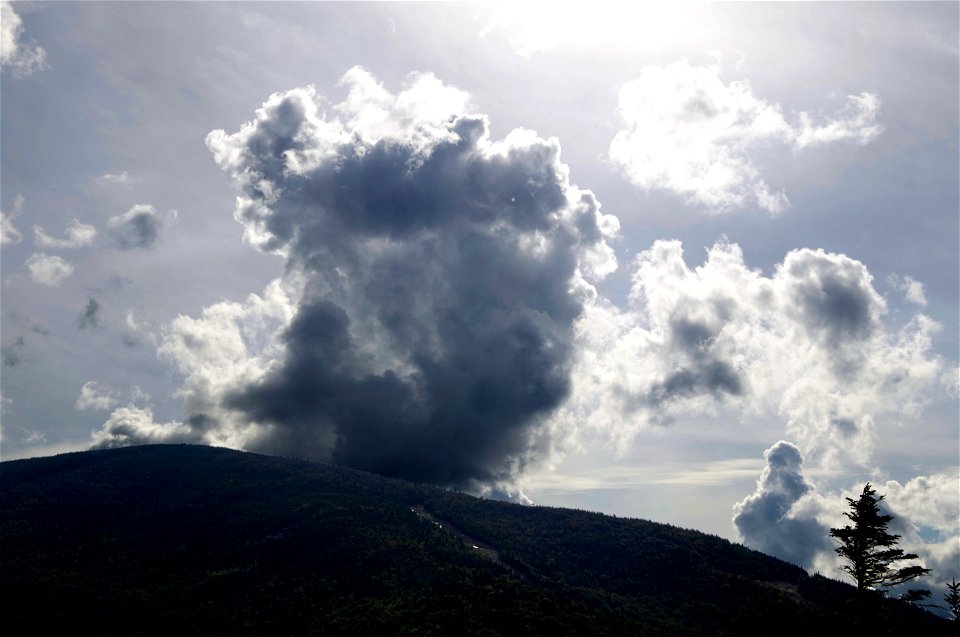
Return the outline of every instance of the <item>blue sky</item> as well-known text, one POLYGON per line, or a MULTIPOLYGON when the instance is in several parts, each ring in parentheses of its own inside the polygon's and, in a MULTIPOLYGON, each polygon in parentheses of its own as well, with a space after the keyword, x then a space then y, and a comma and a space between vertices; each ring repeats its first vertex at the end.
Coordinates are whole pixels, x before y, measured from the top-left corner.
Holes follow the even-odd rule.
POLYGON ((713 532, 826 572, 837 572, 825 531, 842 520, 843 498, 873 480, 903 524, 901 534, 943 580, 960 575, 958 393, 958 6, 954 3, 684 5, 630 9, 603 3, 572 5, 261 3, 55 3, 3 3, 0 198, 2 213, 2 457, 6 459, 141 442, 186 441, 321 458, 534 502, 648 518, 713 532))

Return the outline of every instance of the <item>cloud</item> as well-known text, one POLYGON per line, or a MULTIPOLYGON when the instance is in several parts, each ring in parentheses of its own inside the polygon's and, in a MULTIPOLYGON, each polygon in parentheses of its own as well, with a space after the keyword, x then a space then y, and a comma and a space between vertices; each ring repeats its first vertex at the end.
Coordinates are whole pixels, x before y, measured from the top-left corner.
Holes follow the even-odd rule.
POLYGON ((150 330, 149 327, 142 317, 138 316, 137 312, 132 308, 127 310, 124 320, 125 331, 122 335, 122 342, 124 346, 132 348, 140 345, 143 340, 155 346, 157 345, 157 335, 150 330))
POLYGON ((23 196, 19 194, 15 198, 12 212, 7 213, 0 211, 0 244, 18 244, 22 239, 22 234, 12 223, 14 219, 22 214, 25 200, 23 196))
POLYGON ((96 229, 91 225, 81 223, 76 218, 67 227, 65 231, 67 239, 58 239, 47 235, 43 228, 37 225, 33 226, 35 237, 34 242, 39 248, 59 249, 83 247, 92 245, 97 235, 96 229))
POLYGON ((152 205, 144 204, 137 204, 125 213, 110 218, 107 223, 113 231, 118 247, 125 250, 130 249, 144 249, 153 247, 160 240, 163 229, 177 218, 177 210, 169 210, 166 216, 159 215, 152 205))
POLYGON ((75 408, 78 410, 106 410, 111 408, 116 405, 118 401, 113 396, 113 392, 111 388, 99 385, 96 381, 88 381, 82 386, 80 395, 75 402, 75 408))
POLYGON ((141 402, 148 403, 150 402, 152 398, 150 394, 142 389, 135 384, 131 390, 130 397, 130 402, 133 403, 141 402))
POLYGON ((924 527, 937 531, 943 538, 960 533, 960 477, 956 474, 942 473, 929 476, 918 476, 902 484, 894 480, 889 480, 881 485, 877 485, 878 491, 884 493, 889 506, 898 514, 906 518, 917 527, 924 527))
POLYGON ((927 301, 922 283, 909 276, 900 277, 895 275, 891 275, 889 281, 892 286, 904 293, 904 298, 908 301, 921 307, 926 307, 927 301))
POLYGON ((523 485, 542 493, 561 493, 566 494, 607 490, 640 489, 654 485, 681 485, 695 487, 714 487, 731 485, 757 475, 759 462, 755 459, 742 459, 738 458, 702 463, 678 462, 673 463, 659 462, 655 465, 608 464, 601 467, 568 473, 552 470, 524 477, 523 485))
MULTIPOLYGON (((944 583, 953 576, 960 574, 960 472, 953 470, 930 475, 917 476, 903 483, 893 480, 875 483, 878 494, 885 494, 884 509, 895 517, 890 526, 890 531, 901 536, 898 546, 907 552, 917 554, 923 566, 931 569, 931 574, 908 584, 902 589, 924 587, 933 590, 933 600, 940 600, 946 591, 944 583)), ((841 495, 855 498, 862 486, 862 481, 841 495)), ((850 522, 843 517, 843 525, 850 522)))
MULTIPOLYGON (((843 514, 850 511, 845 498, 857 499, 865 480, 855 482, 849 488, 829 493, 818 489, 803 475, 802 456, 794 445, 780 441, 765 452, 768 464, 762 473, 755 493, 735 505, 734 523, 745 544, 829 576, 846 580, 848 576, 840 570, 841 560, 835 553, 836 543, 829 538, 828 531, 851 523, 843 514)), ((897 547, 920 556, 920 561, 933 572, 926 577, 910 583, 903 588, 925 587, 935 591, 935 598, 942 596, 943 582, 956 572, 960 558, 960 475, 956 471, 924 476, 918 476, 902 484, 893 480, 874 484, 879 495, 885 495, 880 508, 893 517, 888 530, 900 536, 897 547)))
POLYGON ((37 430, 24 430, 25 435, 23 441, 28 444, 41 444, 46 443, 47 439, 45 433, 37 430))
POLYGON ((786 422, 786 431, 820 467, 867 463, 874 442, 876 419, 891 414, 917 415, 938 390, 946 365, 932 350, 931 338, 939 326, 924 314, 917 314, 898 330, 885 324, 886 303, 873 286, 873 278, 863 264, 844 255, 806 249, 790 251, 770 276, 747 267, 739 246, 722 240, 708 250, 705 263, 692 269, 685 264, 679 241, 659 241, 635 258, 629 307, 621 309, 600 298, 588 304, 578 324, 573 397, 560 419, 608 432, 622 449, 636 432, 650 425, 729 408, 732 418, 757 417, 786 422))
POLYGON ((99 183, 106 185, 127 185, 132 184, 133 180, 128 171, 124 170, 116 174, 107 173, 96 178, 99 183))
POLYGON ((281 334, 296 313, 295 303, 300 293, 297 281, 274 280, 261 295, 251 294, 243 303, 223 302, 207 307, 198 318, 180 316, 163 330, 158 355, 174 364, 186 380, 178 392, 198 437, 211 444, 236 448, 255 448, 261 428, 221 404, 225 396, 239 387, 247 386, 264 377, 268 371, 283 355, 281 334))
POLYGON ((386 474, 450 484, 507 480, 532 456, 539 422, 567 396, 572 326, 581 309, 581 268, 595 272, 609 267, 598 205, 591 194, 570 186, 556 140, 543 140, 530 131, 516 130, 499 143, 488 139, 486 118, 465 113, 468 97, 428 74, 414 75, 405 89, 393 96, 367 73, 355 68, 344 77, 348 99, 331 109, 338 117, 325 117, 312 90, 300 89, 273 96, 252 121, 232 136, 216 130, 207 142, 221 166, 235 177, 243 190, 235 215, 246 225, 248 238, 262 249, 279 253, 305 278, 305 288, 280 339, 285 355, 262 379, 227 393, 222 404, 265 429, 256 446, 274 452, 328 456, 340 463, 386 474))
POLYGON ((89 297, 88 302, 80 312, 77 317, 77 327, 82 330, 88 328, 96 328, 100 326, 100 317, 101 305, 95 298, 89 297))
POLYGON ((114 448, 140 444, 154 444, 193 443, 200 441, 188 425, 178 422, 154 423, 152 410, 148 407, 144 408, 129 405, 114 410, 109 418, 100 429, 92 432, 92 449, 114 448))
POLYGON ((366 470, 451 485, 478 485, 507 493, 510 479, 539 454, 547 434, 542 423, 568 395, 574 323, 592 289, 586 277, 598 278, 617 266, 606 238, 616 231, 616 219, 602 215, 593 195, 570 184, 556 139, 544 140, 531 131, 515 130, 500 142, 489 139, 486 117, 469 112, 469 96, 428 74, 413 74, 401 92, 391 93, 366 71, 354 68, 343 77, 347 98, 328 108, 311 86, 274 94, 238 132, 212 131, 206 141, 219 165, 234 178, 240 190, 235 215, 253 246, 284 257, 286 275, 243 303, 217 303, 197 318, 180 317, 167 328, 159 351, 187 377, 181 391, 191 435, 205 441, 280 454, 319 457, 366 470))
POLYGON ((48 255, 44 253, 34 253, 27 259, 26 264, 33 279, 37 282, 47 286, 54 287, 58 286, 67 278, 73 274, 74 270, 74 266, 69 262, 58 256, 48 255))
POLYGON ((797 514, 804 509, 797 506, 801 499, 815 492, 814 487, 803 475, 803 456, 795 445, 781 440, 764 452, 767 464, 762 473, 754 493, 735 505, 733 522, 742 541, 748 546, 807 568, 812 567, 818 554, 832 551, 833 547, 828 534, 828 529, 814 517, 797 514))
POLYGON ((16 78, 21 78, 46 67, 46 53, 43 48, 26 43, 21 39, 23 34, 22 19, 15 13, 11 4, 4 0, 0 4, 0 66, 4 71, 8 71, 16 78))
POLYGON ((723 83, 718 66, 691 66, 685 59, 663 67, 648 66, 641 70, 640 77, 624 85, 619 93, 619 111, 627 126, 616 135, 609 149, 611 159, 634 184, 641 188, 670 190, 713 214, 753 207, 775 215, 790 206, 786 193, 771 191, 751 157, 751 151, 777 143, 790 146, 794 151, 840 141, 849 141, 862 145, 871 142, 882 130, 877 121, 880 99, 871 92, 848 96, 846 104, 833 116, 817 124, 807 112, 798 113, 794 124, 788 123, 779 105, 755 96, 748 80, 723 83))
POLYGON ((13 341, 5 345, 0 348, 0 359, 5 367, 16 367, 22 361, 21 352, 26 343, 25 339, 21 336, 17 336, 13 341))
POLYGON ((877 122, 881 105, 878 95, 865 92, 858 95, 849 95, 845 105, 832 117, 828 118, 825 123, 815 124, 808 113, 802 111, 798 115, 799 124, 792 128, 791 135, 793 146, 798 149, 841 141, 851 141, 860 145, 865 145, 877 137, 883 129, 877 122))

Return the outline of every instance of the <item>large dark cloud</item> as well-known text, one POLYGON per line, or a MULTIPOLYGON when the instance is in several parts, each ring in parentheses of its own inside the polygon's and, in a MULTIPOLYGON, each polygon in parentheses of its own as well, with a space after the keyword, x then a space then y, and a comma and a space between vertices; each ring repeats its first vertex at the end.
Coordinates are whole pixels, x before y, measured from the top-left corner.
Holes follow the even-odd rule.
POLYGON ((830 551, 833 547, 829 539, 828 529, 812 516, 797 513, 793 508, 802 497, 813 491, 813 487, 803 475, 803 458, 798 448, 789 442, 779 441, 764 452, 767 463, 755 492, 736 505, 733 522, 745 545, 808 568, 812 567, 818 554, 830 551))
POLYGON ((361 469, 460 486, 509 479, 532 455, 541 422, 568 395, 574 322, 583 310, 583 273, 609 255, 598 205, 590 193, 570 186, 556 140, 544 140, 529 131, 516 131, 498 144, 488 140, 486 118, 463 113, 464 96, 428 75, 415 76, 407 90, 394 97, 356 68, 345 78, 352 91, 335 118, 325 116, 311 88, 274 95, 238 133, 212 132, 207 142, 221 166, 235 177, 241 189, 236 216, 247 228, 247 238, 260 249, 284 255, 288 278, 304 282, 293 318, 282 333, 282 355, 255 382, 239 382, 221 392, 219 406, 202 415, 208 428, 227 418, 257 424, 258 432, 244 446, 274 453, 326 457, 361 469))

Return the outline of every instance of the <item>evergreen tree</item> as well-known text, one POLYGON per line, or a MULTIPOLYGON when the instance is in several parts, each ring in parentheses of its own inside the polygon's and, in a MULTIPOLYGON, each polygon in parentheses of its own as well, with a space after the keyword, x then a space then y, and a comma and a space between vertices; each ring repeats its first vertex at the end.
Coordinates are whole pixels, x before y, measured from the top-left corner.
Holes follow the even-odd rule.
MULTIPOLYGON (((851 511, 843 513, 854 525, 830 529, 830 534, 839 544, 835 551, 847 562, 841 568, 857 582, 858 594, 871 589, 883 592, 882 588, 899 585, 928 573, 929 569, 914 565, 897 568, 896 563, 919 558, 916 554, 906 553, 895 546, 901 536, 887 533, 887 526, 894 516, 880 513, 879 503, 884 499, 884 495, 878 495, 868 482, 857 500, 847 498, 851 511)), ((923 598, 922 592, 918 590, 909 593, 923 598)))
POLYGON ((951 583, 948 583, 947 586, 950 592, 944 595, 944 599, 954 617, 955 621, 960 622, 960 583, 954 578, 951 583))

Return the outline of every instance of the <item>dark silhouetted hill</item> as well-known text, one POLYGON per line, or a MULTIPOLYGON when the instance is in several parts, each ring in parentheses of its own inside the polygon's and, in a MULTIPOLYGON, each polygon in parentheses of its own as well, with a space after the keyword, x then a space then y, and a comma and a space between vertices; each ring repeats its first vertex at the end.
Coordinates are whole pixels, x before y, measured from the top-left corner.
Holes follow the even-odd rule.
MULTIPOLYGON (((327 465, 208 447, 180 446, 133 447, 0 463, 0 580, 4 625, 28 627, 33 634, 60 634, 65 629, 99 635, 780 635, 854 635, 853 588, 713 536, 656 523, 565 509, 518 506, 327 465)), ((870 634, 950 635, 950 623, 919 609, 891 601, 873 615, 870 634)))

